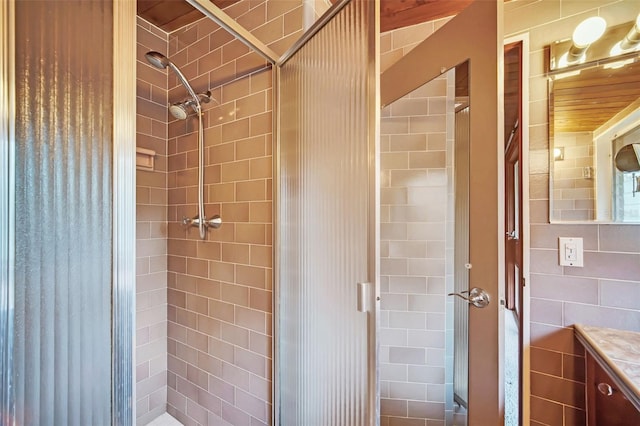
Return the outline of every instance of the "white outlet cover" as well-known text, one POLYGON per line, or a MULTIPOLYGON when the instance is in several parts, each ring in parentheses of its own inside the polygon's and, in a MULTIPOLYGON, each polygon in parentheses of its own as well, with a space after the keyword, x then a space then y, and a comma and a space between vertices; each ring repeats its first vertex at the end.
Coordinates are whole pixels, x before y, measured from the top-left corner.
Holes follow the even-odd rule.
POLYGON ((561 266, 580 267, 584 267, 583 244, 583 238, 565 237, 559 237, 559 263, 561 266))

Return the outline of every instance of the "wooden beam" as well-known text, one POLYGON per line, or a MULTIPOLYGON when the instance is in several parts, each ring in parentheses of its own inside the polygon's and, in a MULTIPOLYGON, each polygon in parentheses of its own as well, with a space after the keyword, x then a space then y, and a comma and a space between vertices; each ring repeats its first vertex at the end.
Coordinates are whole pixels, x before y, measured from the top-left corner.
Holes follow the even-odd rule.
POLYGON ((472 3, 472 0, 381 0, 381 32, 384 32, 437 19, 456 15, 472 3))

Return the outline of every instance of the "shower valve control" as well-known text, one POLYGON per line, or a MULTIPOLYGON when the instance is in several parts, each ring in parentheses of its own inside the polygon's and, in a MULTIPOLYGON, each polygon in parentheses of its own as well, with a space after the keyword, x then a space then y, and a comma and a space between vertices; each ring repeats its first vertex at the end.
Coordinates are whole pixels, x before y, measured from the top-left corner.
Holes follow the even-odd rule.
MULTIPOLYGON (((210 219, 204 218, 204 223, 205 227, 217 229, 222 225, 222 220, 219 215, 215 215, 210 219)), ((183 217, 182 222, 183 226, 190 226, 199 227, 200 223, 199 217, 190 218, 188 217, 183 217)))

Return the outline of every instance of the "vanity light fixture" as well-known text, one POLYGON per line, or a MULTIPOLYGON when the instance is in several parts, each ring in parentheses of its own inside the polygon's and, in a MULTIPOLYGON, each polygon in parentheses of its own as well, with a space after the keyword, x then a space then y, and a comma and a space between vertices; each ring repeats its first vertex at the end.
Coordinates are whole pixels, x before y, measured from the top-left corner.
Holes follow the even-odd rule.
POLYGON ((560 57, 559 61, 558 68, 562 68, 571 65, 585 62, 586 57, 585 53, 591 44, 601 38, 605 31, 607 24, 603 17, 590 17, 580 23, 573 32, 572 39, 572 44, 568 51, 560 57))
POLYGON ((633 26, 626 35, 623 40, 616 44, 612 49, 611 53, 616 55, 622 53, 634 50, 638 50, 640 47, 640 14, 639 14, 633 26), (615 48, 617 53, 613 53, 615 48))
POLYGON ((555 161, 559 161, 564 160, 564 147, 555 147, 553 152, 555 161))
MULTIPOLYGON (((611 48, 610 53, 611 57, 616 56, 631 52, 640 50, 640 14, 639 14, 634 24, 622 40, 618 42, 611 48)), ((605 68, 617 69, 634 62, 633 58, 624 60, 605 65, 605 68)))

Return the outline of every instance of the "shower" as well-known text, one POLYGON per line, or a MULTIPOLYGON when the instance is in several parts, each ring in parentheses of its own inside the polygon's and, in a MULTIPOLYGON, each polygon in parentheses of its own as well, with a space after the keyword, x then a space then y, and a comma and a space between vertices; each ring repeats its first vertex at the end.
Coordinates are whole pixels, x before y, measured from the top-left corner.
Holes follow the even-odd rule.
POLYGON ((150 51, 145 54, 147 61, 156 68, 161 69, 171 68, 175 73, 191 97, 184 101, 175 103, 169 106, 169 112, 177 119, 186 119, 189 114, 189 109, 193 110, 198 118, 198 214, 195 218, 184 217, 182 223, 186 226, 197 226, 199 229, 199 235, 201 239, 206 239, 206 230, 208 227, 219 228, 222 223, 220 216, 215 215, 207 221, 204 210, 204 147, 202 102, 207 103, 211 101, 211 91, 201 94, 196 94, 185 77, 176 65, 171 62, 165 55, 155 51, 150 51))

